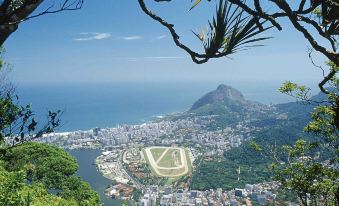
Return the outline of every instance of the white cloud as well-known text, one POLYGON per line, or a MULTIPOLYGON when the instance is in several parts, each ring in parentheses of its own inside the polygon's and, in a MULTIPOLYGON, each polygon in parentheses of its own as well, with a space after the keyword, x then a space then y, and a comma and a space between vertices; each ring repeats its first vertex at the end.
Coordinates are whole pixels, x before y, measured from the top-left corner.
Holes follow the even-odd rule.
POLYGON ((125 36, 127 37, 122 37, 122 39, 127 41, 134 40, 139 40, 143 38, 140 36, 125 36))
POLYGON ((159 40, 163 39, 167 37, 167 35, 159 35, 161 36, 157 36, 156 39, 159 40))
POLYGON ((100 40, 107 39, 111 37, 112 35, 109 33, 102 33, 95 32, 91 33, 79 33, 79 35, 85 36, 83 37, 73 39, 76 41, 83 41, 100 40))

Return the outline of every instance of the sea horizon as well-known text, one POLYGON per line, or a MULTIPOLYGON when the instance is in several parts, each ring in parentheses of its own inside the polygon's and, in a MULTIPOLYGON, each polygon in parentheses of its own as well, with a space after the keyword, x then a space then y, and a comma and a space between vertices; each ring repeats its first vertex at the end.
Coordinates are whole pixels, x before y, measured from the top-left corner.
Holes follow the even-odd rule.
POLYGON ((92 84, 49 84, 45 85, 41 84, 19 84, 15 87, 19 97, 19 103, 23 105, 30 104, 37 120, 42 124, 47 118, 46 114, 49 110, 53 111, 62 110, 61 121, 61 127, 55 132, 69 132, 83 130, 90 130, 97 127, 104 128, 111 128, 121 125, 141 124, 156 119, 157 117, 187 111, 192 105, 197 100, 205 94, 217 88, 218 85, 223 84, 229 85, 243 93, 246 99, 266 104, 279 104, 294 101, 293 98, 278 92, 279 84, 264 83, 258 84, 254 83, 245 85, 241 83, 235 84, 229 84, 225 82, 182 83, 168 82, 163 83, 114 83, 92 84))

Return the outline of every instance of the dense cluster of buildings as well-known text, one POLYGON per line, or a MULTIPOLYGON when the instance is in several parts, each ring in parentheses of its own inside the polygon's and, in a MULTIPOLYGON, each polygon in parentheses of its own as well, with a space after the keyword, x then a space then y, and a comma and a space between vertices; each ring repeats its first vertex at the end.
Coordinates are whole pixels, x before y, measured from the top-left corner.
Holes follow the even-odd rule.
POLYGON ((37 140, 38 141, 57 145, 61 147, 70 149, 89 148, 107 148, 117 146, 123 146, 132 143, 150 146, 151 145, 162 145, 181 144, 204 148, 208 151, 207 155, 212 155, 221 154, 226 150, 232 147, 237 147, 245 140, 251 137, 251 132, 258 130, 260 129, 251 125, 247 122, 240 122, 234 127, 226 127, 222 129, 213 131, 203 128, 208 124, 214 120, 213 117, 206 116, 204 117, 196 117, 174 120, 162 120, 136 125, 124 125, 111 128, 96 128, 92 130, 49 134, 37 140))
POLYGON ((254 204, 259 205, 266 205, 270 203, 275 203, 277 195, 273 192, 278 189, 279 185, 277 182, 270 182, 268 183, 264 183, 252 185, 253 184, 246 184, 245 188, 240 189, 236 189, 228 191, 224 191, 220 188, 213 190, 214 189, 203 191, 191 190, 173 189, 170 187, 165 187, 161 189, 156 185, 150 186, 141 198, 139 202, 140 206, 153 206, 157 205, 164 206, 211 206, 219 206, 230 205, 232 206, 245 205, 249 206, 254 204))
POLYGON ((134 188, 126 184, 120 183, 118 183, 106 189, 105 192, 106 195, 116 199, 126 200, 130 200, 133 194, 134 188))
POLYGON ((124 169, 121 165, 120 160, 121 162, 122 149, 118 148, 113 149, 115 150, 110 151, 106 151, 101 154, 103 155, 98 156, 95 161, 97 168, 106 178, 117 181, 118 182, 127 184, 130 180, 129 177, 124 170, 124 169))

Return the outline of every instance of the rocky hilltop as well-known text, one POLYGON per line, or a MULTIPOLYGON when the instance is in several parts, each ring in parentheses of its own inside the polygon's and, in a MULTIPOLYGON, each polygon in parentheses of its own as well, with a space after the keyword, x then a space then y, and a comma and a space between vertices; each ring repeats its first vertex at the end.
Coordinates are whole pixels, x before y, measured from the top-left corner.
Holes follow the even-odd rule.
POLYGON ((242 93, 239 91, 229 86, 222 84, 217 87, 217 89, 208 93, 202 97, 197 101, 194 103, 190 110, 194 110, 204 106, 219 103, 234 103, 243 104, 247 103, 242 93))
POLYGON ((201 117, 203 116, 213 118, 215 124, 212 128, 221 128, 227 125, 235 124, 241 121, 253 119, 257 119, 268 118, 274 115, 273 110, 270 106, 261 104, 253 101, 247 100, 241 92, 236 89, 232 87, 227 85, 221 84, 214 90, 208 93, 203 96, 193 104, 189 111, 185 112, 180 118, 191 117, 201 117))

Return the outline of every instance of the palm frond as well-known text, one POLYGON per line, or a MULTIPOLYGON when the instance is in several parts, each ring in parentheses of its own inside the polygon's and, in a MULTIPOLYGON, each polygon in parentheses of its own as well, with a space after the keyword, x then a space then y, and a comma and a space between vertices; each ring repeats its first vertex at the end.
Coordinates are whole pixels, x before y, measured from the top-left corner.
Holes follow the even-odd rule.
MULTIPOLYGON (((197 6, 201 1, 202 0, 195 0, 195 1, 190 9, 191 10, 197 6)), ((192 3, 192 0, 191 1, 192 3)))
POLYGON ((259 26, 257 21, 248 15, 240 8, 231 3, 227 0, 219 0, 219 4, 216 8, 216 14, 208 24, 208 31, 202 31, 198 33, 193 32, 198 38, 202 43, 207 57, 211 58, 225 54, 225 55, 234 53, 245 48, 249 48, 251 47, 262 46, 257 44, 252 44, 269 39, 271 37, 256 37, 263 32, 271 28, 272 27, 268 27, 261 30, 262 25, 266 22, 261 22, 259 26))

